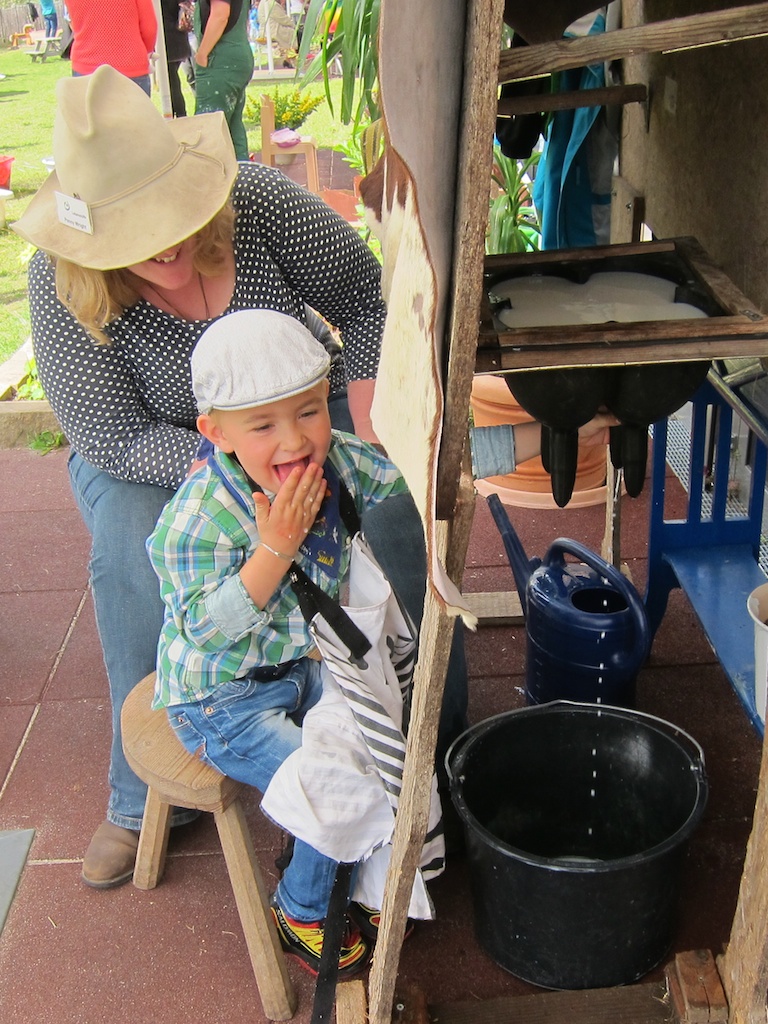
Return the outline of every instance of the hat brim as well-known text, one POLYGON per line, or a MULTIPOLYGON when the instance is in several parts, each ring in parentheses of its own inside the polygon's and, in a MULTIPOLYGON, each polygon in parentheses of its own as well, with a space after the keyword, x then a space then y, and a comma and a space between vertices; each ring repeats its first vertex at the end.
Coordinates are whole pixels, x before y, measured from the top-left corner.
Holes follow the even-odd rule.
POLYGON ((24 214, 11 227, 20 235, 38 248, 84 267, 101 270, 124 268, 147 260, 193 235, 212 219, 226 204, 237 174, 237 162, 227 124, 221 111, 167 121, 167 126, 179 143, 187 146, 178 161, 165 173, 123 198, 91 209, 93 234, 60 223, 55 193, 61 191, 55 169, 31 200, 24 214))

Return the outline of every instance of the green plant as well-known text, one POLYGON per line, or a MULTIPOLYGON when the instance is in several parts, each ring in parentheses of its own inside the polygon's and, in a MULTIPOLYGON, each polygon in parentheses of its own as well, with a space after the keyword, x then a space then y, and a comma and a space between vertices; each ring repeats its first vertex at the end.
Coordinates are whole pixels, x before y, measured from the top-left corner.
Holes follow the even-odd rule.
MULTIPOLYGON (((310 114, 325 101, 325 95, 307 92, 297 86, 290 90, 281 89, 277 87, 272 90, 264 90, 263 95, 269 96, 273 101, 275 109, 275 129, 287 128, 295 130, 301 126, 310 114)), ((248 124, 257 125, 261 123, 261 97, 249 96, 246 100, 244 112, 244 121, 248 124)))
POLYGON ((66 439, 64 434, 60 431, 43 431, 33 437, 28 444, 29 448, 43 455, 62 447, 66 444, 66 439))
POLYGON ((346 161, 356 174, 363 176, 369 174, 381 155, 384 145, 383 123, 381 119, 371 123, 366 119, 353 126, 349 135, 340 142, 332 146, 335 150, 341 153, 346 161))
POLYGON ((36 364, 34 357, 29 359, 25 365, 23 378, 16 390, 16 399, 21 400, 41 400, 45 398, 45 395, 37 373, 36 364))
POLYGON ((366 114, 374 122, 380 115, 377 96, 378 74, 377 38, 381 0, 311 0, 306 12, 297 66, 303 66, 311 48, 319 37, 320 51, 304 72, 303 80, 306 84, 322 76, 329 104, 333 110, 330 83, 331 68, 336 60, 340 61, 342 76, 340 117, 343 124, 359 124, 366 114))
POLYGON ((499 253, 522 252, 528 250, 539 251, 540 229, 530 193, 530 183, 540 156, 537 151, 525 160, 516 160, 508 158, 502 153, 499 144, 494 143, 494 166, 492 177, 501 193, 491 200, 486 245, 486 253, 499 253))

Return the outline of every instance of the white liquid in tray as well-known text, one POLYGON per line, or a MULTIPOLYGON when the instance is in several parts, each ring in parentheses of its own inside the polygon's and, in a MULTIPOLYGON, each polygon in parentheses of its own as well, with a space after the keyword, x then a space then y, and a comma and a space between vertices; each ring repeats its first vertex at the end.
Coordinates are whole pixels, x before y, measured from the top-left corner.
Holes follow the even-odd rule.
POLYGON ((593 274, 586 283, 576 283, 561 277, 542 275, 515 277, 493 286, 493 296, 510 300, 511 308, 498 310, 495 315, 508 328, 617 322, 637 322, 678 319, 704 318, 708 315, 697 307, 687 303, 674 301, 676 285, 663 278, 635 272, 602 272, 593 274))

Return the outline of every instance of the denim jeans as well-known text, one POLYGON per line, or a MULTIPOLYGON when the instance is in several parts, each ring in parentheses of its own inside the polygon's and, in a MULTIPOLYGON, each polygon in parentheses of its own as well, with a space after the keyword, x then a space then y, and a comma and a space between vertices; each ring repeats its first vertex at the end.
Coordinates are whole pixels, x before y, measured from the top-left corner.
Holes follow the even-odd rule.
MULTIPOLYGON (((151 76, 148 74, 130 78, 130 80, 134 82, 151 98, 151 76)), ((72 77, 82 77, 82 73, 72 70, 72 77)))
MULTIPOLYGON (((305 714, 318 700, 322 691, 320 662, 305 658, 294 663, 284 677, 275 681, 263 682, 245 678, 220 684, 211 696, 200 702, 175 706, 168 709, 169 720, 177 736, 187 750, 223 774, 255 787, 263 793, 277 769, 301 744, 301 725, 305 714)), ((276 897, 284 912, 301 922, 325 919, 337 864, 297 838, 290 863, 278 885, 276 897)))
MULTIPOLYGON (((146 787, 130 768, 123 753, 120 723, 121 706, 134 685, 155 669, 158 638, 163 616, 163 606, 159 593, 159 585, 146 553, 145 543, 164 505, 174 493, 170 489, 121 481, 87 463, 74 452, 69 459, 70 481, 78 506, 92 538, 90 573, 96 619, 110 687, 113 735, 109 773, 110 793, 107 818, 119 827, 140 830, 146 796, 146 787)), ((193 820, 200 812, 178 809, 171 820, 174 825, 193 820)))
MULTIPOLYGON (((366 513, 362 520, 363 530, 375 556, 417 626, 421 624, 426 586, 426 555, 422 524, 415 504, 410 495, 399 495, 388 499, 366 513)), ((467 670, 462 622, 457 618, 452 642, 438 732, 436 752, 436 769, 442 791, 446 786, 444 757, 453 740, 467 728, 467 705, 468 701, 467 670)), ((332 424, 335 429, 355 433, 344 394, 338 393, 330 397, 329 406, 332 424)))

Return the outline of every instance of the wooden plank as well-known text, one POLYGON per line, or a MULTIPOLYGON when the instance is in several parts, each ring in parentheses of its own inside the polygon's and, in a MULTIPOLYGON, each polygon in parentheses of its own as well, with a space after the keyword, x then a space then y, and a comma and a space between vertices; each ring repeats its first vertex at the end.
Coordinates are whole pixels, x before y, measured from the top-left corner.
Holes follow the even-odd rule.
POLYGON ((432 592, 428 589, 420 634, 420 653, 414 680, 413 705, 404 765, 403 784, 393 838, 393 848, 385 888, 377 947, 369 981, 369 1024, 390 1024, 400 952, 405 932, 408 906, 420 852, 427 829, 430 791, 439 715, 455 622, 441 610, 432 592))
POLYGON ((677 954, 672 962, 665 968, 672 1006, 679 1020, 685 1024, 728 1024, 728 1005, 713 956, 709 950, 696 950, 677 954))
POLYGON ((590 343, 541 346, 530 346, 526 348, 478 349, 475 369, 479 373, 495 373, 511 370, 545 368, 654 363, 684 360, 712 360, 739 356, 765 358, 768 354, 768 338, 734 334, 729 337, 690 340, 668 339, 664 342, 634 343, 630 341, 595 341, 590 343))
POLYGON ((547 93, 529 96, 501 97, 498 102, 498 115, 503 117, 525 114, 575 109, 594 106, 625 105, 631 103, 639 103, 647 101, 647 87, 641 84, 620 85, 586 90, 567 91, 556 93, 547 93))
POLYGON ((465 84, 461 117, 454 231, 453 279, 446 339, 447 366, 444 390, 445 405, 437 475, 436 514, 439 519, 448 519, 452 515, 466 442, 472 379, 474 374, 479 314, 483 290, 482 273, 493 155, 491 143, 495 127, 497 92, 488 86, 496 79, 502 23, 503 0, 468 0, 466 41, 464 54, 465 84))
POLYGON ((478 626, 499 625, 523 625, 525 621, 519 597, 516 591, 510 592, 490 592, 464 593, 463 596, 468 606, 478 619, 478 626))
POLYGON ((612 182, 611 207, 611 243, 616 244, 621 243, 640 242, 642 227, 645 218, 645 198, 622 175, 615 175, 612 182))
POLYGON ((367 996, 364 982, 360 980, 347 981, 337 985, 336 994, 336 1024, 367 1024, 367 996))
POLYGON ((735 915, 726 952, 718 961, 720 974, 730 1006, 730 1024, 752 1024, 766 1019, 766 991, 768 987, 768 875, 764 867, 768 861, 768 745, 764 741, 752 831, 748 842, 735 915))
POLYGON ((540 992, 532 995, 432 1005, 432 1019, 443 1024, 671 1024, 675 1019, 667 998, 664 983, 564 992, 540 992))
POLYGON ((613 31, 597 35, 560 40, 505 50, 500 56, 498 78, 499 83, 544 76, 562 70, 649 53, 669 52, 725 43, 768 35, 768 2, 708 13, 698 14, 613 31))
MULTIPOLYGON (((391 1021, 400 951, 404 937, 410 896, 421 850, 427 829, 432 775, 439 717, 455 622, 445 614, 432 589, 428 587, 420 635, 420 651, 414 679, 413 700, 403 776, 403 784, 393 838, 393 848, 385 886, 381 922, 375 956, 369 979, 369 1024, 387 1024, 391 1021)), ((467 474, 461 478, 463 499, 457 503, 457 514, 452 523, 437 523, 436 536, 438 554, 449 573, 455 572, 457 564, 463 566, 472 522, 473 502, 464 496, 468 486, 467 474)))

